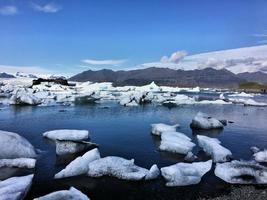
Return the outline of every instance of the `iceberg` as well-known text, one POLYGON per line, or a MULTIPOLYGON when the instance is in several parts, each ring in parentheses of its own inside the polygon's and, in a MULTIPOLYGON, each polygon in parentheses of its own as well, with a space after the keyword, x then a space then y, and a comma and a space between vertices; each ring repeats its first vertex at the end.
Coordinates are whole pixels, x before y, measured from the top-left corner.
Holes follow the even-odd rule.
POLYGON ((94 149, 87 152, 82 156, 78 157, 66 166, 65 169, 62 170, 55 175, 56 180, 57 179, 67 177, 77 176, 79 175, 86 174, 88 171, 88 167, 89 163, 95 160, 100 159, 100 154, 97 148, 94 149))
POLYGON ((191 125, 190 123, 191 128, 202 129, 220 129, 224 127, 224 125, 218 120, 214 118, 213 118, 206 114, 199 111, 192 121, 191 125))
POLYGON ((206 137, 208 136, 197 135, 197 138, 199 146, 203 148, 203 149, 207 154, 211 156, 214 162, 224 162, 228 161, 232 158, 232 154, 231 151, 222 146, 221 147, 221 143, 218 139, 214 138, 206 137))
POLYGON ((262 150, 264 151, 260 151, 253 154, 254 159, 258 162, 267 162, 267 150, 262 150))
POLYGON ((36 157, 36 153, 34 147, 23 137, 17 134, 12 132, 2 131, 0 129, 0 145, 1 149, 0 154, 0 159, 4 159, 23 158, 32 158, 36 157))
POLYGON ((89 142, 82 141, 78 141, 60 140, 56 140, 56 154, 59 155, 73 154, 77 153, 82 152, 91 148, 95 148, 99 145, 89 142))
POLYGON ((85 140, 89 138, 89 132, 86 130, 76 130, 64 129, 60 129, 62 130, 58 130, 48 131, 44 133, 43 132, 43 137, 45 137, 55 141, 56 140, 65 140, 76 141, 80 141, 85 140))
POLYGON ((167 181, 166 186, 171 186, 169 187, 176 186, 185 186, 189 185, 198 184, 201 180, 202 176, 208 172, 211 169, 212 165, 212 160, 211 160, 204 162, 184 163, 179 163, 166 167, 161 168, 161 173, 165 180, 167 181))
POLYGON ((15 200, 24 199, 28 191, 31 186, 33 175, 26 175, 28 176, 14 177, 10 178, 3 181, 0 181, 0 199, 3 200, 15 200))
POLYGON ((231 94, 227 96, 234 97, 247 97, 251 98, 255 96, 254 95, 243 92, 235 94, 231 94))
POLYGON ((267 184, 267 168, 256 163, 245 161, 240 161, 234 160, 234 161, 223 163, 217 163, 215 170, 215 175, 220 178, 226 182, 234 184, 267 184))
POLYGON ((33 199, 36 200, 90 200, 87 196, 80 191, 73 187, 72 187, 68 190, 62 190, 54 192, 51 193, 41 197, 33 199))
POLYGON ((263 107, 267 106, 267 103, 259 102, 256 101, 252 99, 247 99, 249 100, 245 100, 244 103, 245 106, 254 106, 263 107))
POLYGON ((185 155, 192 150, 195 145, 196 144, 192 143, 190 138, 186 136, 182 133, 176 132, 162 132, 161 137, 161 142, 159 148, 160 150, 175 153, 185 154, 185 155))
POLYGON ((154 179, 158 177, 160 173, 158 167, 154 164, 150 169, 150 170, 140 167, 134 164, 134 160, 128 160, 120 157, 112 156, 107 156, 109 157, 102 158, 89 163, 88 172, 88 176, 93 177, 100 177, 106 175, 115 177, 119 179, 129 180, 136 181, 146 179, 144 180, 149 180, 154 179))
POLYGON ((11 167, 9 168, 13 167, 22 168, 27 168, 31 169, 35 167, 36 160, 32 158, 16 158, 14 159, 0 159, 0 168, 5 167, 11 167))
POLYGON ((177 127, 179 127, 179 124, 171 125, 169 125, 161 123, 156 123, 158 124, 151 124, 152 129, 151 132, 154 135, 158 135, 159 137, 162 133, 163 132, 169 131, 170 132, 175 132, 177 127))
POLYGON ((29 90, 25 88, 17 88, 13 93, 13 94, 10 99, 10 104, 13 105, 36 105, 41 104, 42 100, 33 95, 32 91, 29 90))

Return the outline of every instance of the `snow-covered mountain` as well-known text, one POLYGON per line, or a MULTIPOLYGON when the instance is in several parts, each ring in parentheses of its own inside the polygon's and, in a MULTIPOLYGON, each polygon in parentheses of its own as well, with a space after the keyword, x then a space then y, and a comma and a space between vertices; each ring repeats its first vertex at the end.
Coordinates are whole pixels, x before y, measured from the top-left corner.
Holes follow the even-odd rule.
POLYGON ((267 45, 260 45, 262 46, 257 46, 242 48, 217 51, 186 56, 178 63, 166 62, 161 62, 145 63, 141 65, 137 66, 137 68, 144 68, 153 67, 178 69, 187 70, 202 69, 211 67, 217 69, 226 69, 236 74, 240 73, 251 72, 249 73, 261 71, 262 72, 267 73, 267 45))

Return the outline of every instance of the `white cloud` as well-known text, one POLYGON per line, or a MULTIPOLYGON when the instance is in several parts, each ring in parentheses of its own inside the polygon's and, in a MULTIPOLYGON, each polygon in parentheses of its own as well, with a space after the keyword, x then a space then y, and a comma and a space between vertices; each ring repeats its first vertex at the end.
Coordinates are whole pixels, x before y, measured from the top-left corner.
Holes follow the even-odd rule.
POLYGON ((49 74, 52 72, 50 71, 49 71, 38 66, 21 66, 5 65, 1 65, 0 63, 0 72, 4 72, 14 74, 17 72, 20 72, 32 74, 49 74))
POLYGON ((170 57, 166 56, 163 56, 160 61, 163 63, 179 63, 186 55, 187 57, 187 52, 185 51, 177 51, 173 53, 172 53, 170 57))
POLYGON ((81 61, 87 64, 94 65, 119 65, 127 61, 125 59, 117 60, 99 60, 89 59, 85 59, 81 61))
POLYGON ((267 37, 267 34, 253 34, 254 37, 267 37))
POLYGON ((15 15, 19 12, 18 11, 17 7, 13 6, 4 6, 0 8, 0 14, 3 15, 15 15))
POLYGON ((50 3, 43 5, 33 4, 33 8, 37 11, 38 11, 46 13, 55 13, 62 9, 62 7, 54 3, 50 3))

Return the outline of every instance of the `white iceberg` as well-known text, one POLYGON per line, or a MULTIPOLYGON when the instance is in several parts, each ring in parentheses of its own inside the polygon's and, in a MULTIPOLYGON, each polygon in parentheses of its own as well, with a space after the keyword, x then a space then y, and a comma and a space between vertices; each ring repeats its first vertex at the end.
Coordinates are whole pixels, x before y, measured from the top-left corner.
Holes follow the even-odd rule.
POLYGON ((202 176, 208 172, 211 168, 212 164, 212 160, 211 160, 204 162, 184 163, 179 163, 166 167, 161 168, 161 173, 165 180, 167 181, 166 186, 185 186, 189 185, 198 184, 201 180, 202 176))
POLYGON ((267 162, 267 150, 262 150, 264 151, 260 151, 253 154, 254 159, 258 162, 267 162))
POLYGON ((33 175, 26 175, 28 176, 14 177, 10 178, 3 181, 0 181, 0 199, 3 200, 17 200, 24 199, 28 191, 31 186, 33 175))
POLYGON ((121 179, 127 180, 131 180, 135 181, 144 179, 147 180, 154 179, 158 177, 160 173, 158 167, 155 165, 152 166, 150 170, 140 167, 134 164, 134 160, 128 160, 120 157, 112 156, 107 156, 109 157, 102 158, 89 163, 88 174, 88 176, 93 177, 100 177, 106 175, 115 177, 121 179))
POLYGON ((62 170, 55 175, 56 180, 57 179, 67 177, 77 176, 79 175, 86 174, 88 171, 88 167, 89 163, 95 160, 100 159, 100 154, 97 148, 94 149, 89 151, 82 156, 80 157, 78 157, 66 166, 65 169, 62 170))
POLYGON ((247 97, 251 98, 255 96, 254 95, 243 92, 239 93, 233 94, 231 94, 227 96, 234 97, 247 97))
POLYGON ((11 132, 1 131, 0 129, 0 145, 1 149, 0 154, 0 159, 4 159, 23 158, 32 158, 36 157, 36 155, 34 147, 23 137, 15 133, 11 132))
POLYGON ((68 190, 62 190, 54 192, 51 193, 41 197, 33 199, 36 200, 90 200, 87 196, 80 191, 73 187, 72 187, 68 190))
POLYGON ((226 182, 234 184, 267 184, 267 168, 258 164, 252 162, 242 161, 237 161, 235 160, 233 161, 219 164, 218 162, 215 169, 215 175, 220 178, 226 182))
POLYGON ((161 136, 161 140, 159 148, 160 150, 175 153, 185 154, 185 155, 192 150, 195 145, 195 144, 191 142, 191 139, 182 133, 176 132, 162 132, 161 136))
POLYGON ((42 103, 41 99, 40 99, 35 96, 34 95, 31 90, 24 88, 17 88, 13 93, 13 94, 10 99, 10 104, 19 105, 37 105, 42 103))
POLYGON ((43 132, 43 137, 50 138, 48 139, 55 140, 65 140, 76 141, 80 141, 85 140, 89 138, 89 132, 86 130, 78 130, 64 129, 60 129, 62 130, 58 130, 48 131, 44 133, 43 132))
POLYGON ((96 147, 99 145, 90 142, 82 141, 78 141, 60 140, 56 140, 56 153, 57 155, 61 155, 72 154, 82 152, 89 149, 90 148, 96 147))
POLYGON ((162 133, 163 132, 175 132, 177 127, 179 127, 179 124, 171 125, 169 125, 161 123, 156 123, 158 124, 151 124, 152 129, 151 132, 154 135, 158 135, 159 137, 162 133))
POLYGON ((231 151, 222 146, 221 147, 221 143, 218 139, 214 138, 206 137, 208 136, 197 135, 198 142, 199 146, 203 148, 203 149, 207 154, 211 156, 214 162, 225 162, 230 160, 232 156, 232 155, 231 151))
POLYGON ((244 103, 245 106, 254 106, 263 107, 267 106, 267 103, 262 102, 258 102, 252 99, 247 99, 249 100, 245 100, 244 103))
POLYGON ((16 158, 14 159, 0 159, 0 168, 5 167, 11 167, 9 168, 13 167, 22 168, 27 168, 31 169, 35 167, 36 159, 30 158, 16 158))
POLYGON ((218 120, 214 118, 213 118, 206 114, 199 111, 192 121, 191 125, 189 125, 193 128, 200 129, 219 129, 224 127, 224 125, 218 120))

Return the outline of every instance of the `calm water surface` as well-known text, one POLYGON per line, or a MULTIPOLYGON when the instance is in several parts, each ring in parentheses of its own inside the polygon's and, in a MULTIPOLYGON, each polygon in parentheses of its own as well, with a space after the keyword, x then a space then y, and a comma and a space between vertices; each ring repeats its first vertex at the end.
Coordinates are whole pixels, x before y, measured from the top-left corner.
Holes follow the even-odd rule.
MULTIPOLYGON (((193 186, 166 188, 163 178, 151 181, 135 182, 124 181, 109 177, 99 178, 91 178, 83 176, 58 180, 53 180, 54 174, 64 168, 73 158, 57 157, 55 153, 55 145, 50 141, 42 137, 43 132, 55 129, 85 129, 90 131, 91 141, 99 144, 99 149, 102 157, 114 155, 130 159, 134 158, 137 165, 148 168, 155 164, 162 167, 183 161, 183 156, 158 151, 159 139, 150 134, 150 124, 159 122, 171 124, 178 123, 182 126, 178 130, 192 138, 195 143, 196 134, 201 134, 219 138, 224 146, 232 151, 235 159, 251 159, 252 154, 250 150, 251 145, 263 148, 267 148, 267 108, 253 107, 246 107, 239 105, 189 105, 176 107, 171 109, 162 106, 150 105, 129 108, 120 106, 115 103, 104 103, 93 105, 82 106, 18 107, 1 107, 0 114, 0 129, 18 133, 28 139, 34 146, 42 151, 38 157, 33 185, 26 199, 30 199, 61 189, 67 189, 73 186, 85 193, 92 199, 168 199, 194 199, 202 197, 216 196, 230 192, 230 185, 215 177, 213 169, 204 176, 200 184, 193 186), (225 119, 235 122, 227 125, 223 131, 207 131, 197 132, 190 129, 189 124, 198 111, 205 112, 219 119, 225 119)), ((197 146, 194 151, 202 161, 209 159, 197 146)), ((14 175, 28 172, 9 172, 14 175)), ((0 177, 8 173, 1 170, 0 177)))

